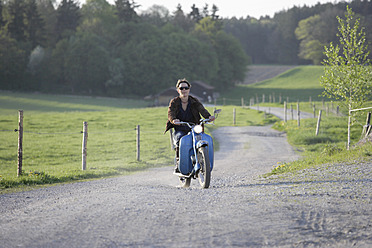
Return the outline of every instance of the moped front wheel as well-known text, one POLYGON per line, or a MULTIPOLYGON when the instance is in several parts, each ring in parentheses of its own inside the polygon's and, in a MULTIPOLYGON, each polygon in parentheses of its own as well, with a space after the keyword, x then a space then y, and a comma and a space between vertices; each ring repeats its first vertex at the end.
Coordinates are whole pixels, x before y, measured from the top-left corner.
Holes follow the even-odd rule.
POLYGON ((188 188, 190 186, 191 182, 191 177, 185 178, 187 177, 181 177, 179 178, 181 186, 181 187, 186 188, 188 188))
POLYGON ((210 162, 208 151, 206 147, 202 147, 198 149, 198 155, 197 153, 198 159, 198 161, 201 167, 198 176, 199 182, 202 188, 208 188, 210 184, 211 173, 210 162))

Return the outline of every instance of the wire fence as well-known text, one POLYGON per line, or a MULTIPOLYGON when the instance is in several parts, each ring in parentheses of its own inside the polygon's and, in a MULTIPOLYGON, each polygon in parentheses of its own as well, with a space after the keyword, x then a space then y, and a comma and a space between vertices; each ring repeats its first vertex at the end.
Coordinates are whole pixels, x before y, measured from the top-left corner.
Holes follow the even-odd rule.
MULTIPOLYGON (((134 160, 141 161, 141 151, 146 151, 146 154, 153 149, 154 153, 143 158, 155 161, 158 151, 157 147, 160 143, 162 148, 166 147, 170 150, 170 144, 166 145, 163 143, 170 140, 162 131, 156 131, 148 129, 140 129, 139 124, 135 127, 121 130, 110 130, 105 131, 94 129, 88 131, 87 122, 83 122, 83 130, 55 132, 56 131, 31 131, 23 129, 23 111, 19 111, 19 119, 18 128, 0 130, 0 132, 18 133, 17 171, 18 176, 22 174, 23 159, 27 161, 27 165, 31 167, 36 166, 42 161, 48 163, 59 164, 56 161, 52 162, 47 159, 58 160, 59 157, 77 164, 81 157, 82 170, 86 170, 88 156, 90 162, 99 163, 108 153, 110 156, 109 160, 123 161, 123 156, 127 160, 134 160), (146 140, 151 140, 151 142, 140 142, 146 140), (49 158, 41 158, 43 156, 49 158)), ((9 147, 3 149, 2 150, 9 149, 9 147)))
POLYGON ((310 96, 308 97, 301 97, 299 96, 295 97, 291 95, 292 96, 286 96, 281 93, 276 93, 274 92, 270 94, 258 94, 252 93, 252 94, 248 96, 244 96, 239 99, 240 98, 221 98, 215 99, 214 104, 217 105, 241 105, 248 106, 257 104, 272 103, 276 103, 283 104, 285 100, 288 103, 292 102, 294 103, 300 101, 304 102, 307 101, 311 104, 314 100, 316 101, 320 101, 324 102, 326 101, 322 98, 316 97, 315 98, 310 96))

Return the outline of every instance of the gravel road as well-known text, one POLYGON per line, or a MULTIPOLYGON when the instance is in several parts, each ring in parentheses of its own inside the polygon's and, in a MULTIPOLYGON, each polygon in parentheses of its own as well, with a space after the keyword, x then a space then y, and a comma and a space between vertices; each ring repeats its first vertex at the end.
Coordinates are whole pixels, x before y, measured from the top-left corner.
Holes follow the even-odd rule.
POLYGON ((128 176, 93 181, 68 184, 25 192, 0 195, 0 247, 353 247, 372 247, 371 197, 372 179, 372 162, 347 164, 325 165, 320 168, 306 170, 280 177, 263 178, 261 175, 270 171, 279 162, 295 160, 300 157, 286 141, 286 135, 267 127, 222 127, 212 133, 220 145, 220 149, 215 155, 215 167, 212 173, 211 187, 207 189, 200 189, 197 181, 192 181, 191 187, 187 189, 178 187, 178 178, 172 174, 173 166, 153 169, 128 176))

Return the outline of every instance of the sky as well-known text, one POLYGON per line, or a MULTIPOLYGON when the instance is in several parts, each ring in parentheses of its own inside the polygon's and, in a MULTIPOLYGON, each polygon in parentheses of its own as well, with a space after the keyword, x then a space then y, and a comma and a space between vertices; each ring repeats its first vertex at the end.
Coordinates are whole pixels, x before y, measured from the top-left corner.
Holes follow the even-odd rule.
MULTIPOLYGON (((292 8, 293 6, 302 7, 306 4, 308 6, 314 6, 319 2, 323 4, 329 2, 340 2, 340 0, 270 0, 135 0, 134 2, 142 6, 138 8, 139 11, 146 10, 155 4, 165 6, 171 13, 175 11, 178 4, 180 3, 184 12, 187 13, 191 11, 191 7, 194 3, 201 10, 207 3, 210 9, 212 8, 213 4, 217 6, 219 10, 217 13, 220 17, 225 18, 237 17, 238 18, 242 17, 244 18, 248 16, 257 18, 268 15, 273 18, 274 13, 292 8)), ((115 0, 107 0, 109 3, 114 4, 115 0)), ((84 3, 86 0, 80 0, 80 3, 84 3)))

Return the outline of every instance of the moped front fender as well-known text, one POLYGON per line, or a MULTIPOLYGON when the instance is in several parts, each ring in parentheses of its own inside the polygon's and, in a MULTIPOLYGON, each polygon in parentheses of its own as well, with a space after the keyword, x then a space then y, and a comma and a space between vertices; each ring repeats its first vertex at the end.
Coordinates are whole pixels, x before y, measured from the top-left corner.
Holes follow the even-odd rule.
MULTIPOLYGON (((199 148, 207 146, 208 148, 208 152, 210 161, 211 165, 210 163, 211 170, 213 169, 214 159, 213 138, 209 135, 204 133, 202 135, 202 139, 197 142, 196 144, 196 148, 199 149, 199 148)), ((201 168, 200 167, 200 165, 197 165, 197 169, 201 168)))
POLYGON ((204 140, 201 140, 196 143, 196 147, 198 150, 201 146, 202 147, 208 146, 208 142, 204 140))

